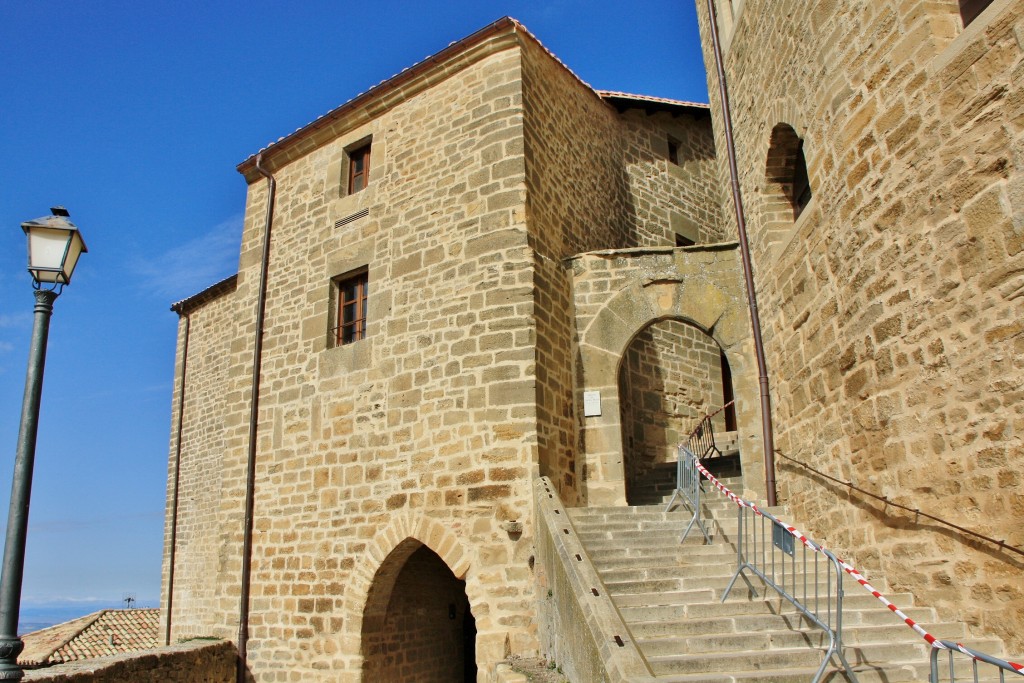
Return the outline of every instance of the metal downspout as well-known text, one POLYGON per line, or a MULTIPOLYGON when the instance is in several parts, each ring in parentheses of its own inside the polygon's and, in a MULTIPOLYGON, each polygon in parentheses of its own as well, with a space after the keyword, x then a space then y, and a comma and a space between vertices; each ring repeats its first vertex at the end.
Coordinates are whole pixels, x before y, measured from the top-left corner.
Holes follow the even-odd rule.
POLYGON ((724 128, 729 164, 732 195, 737 221, 739 239, 759 375, 760 397, 763 438, 766 494, 768 507, 777 504, 774 452, 774 441, 768 376, 753 278, 743 205, 739 183, 730 104, 717 24, 717 15, 714 0, 707 0, 711 34, 724 122, 724 128))
POLYGON ((268 199, 264 232, 260 281, 258 297, 252 376, 252 392, 248 436, 248 453, 242 557, 241 585, 239 611, 238 650, 238 665, 236 673, 238 683, 247 683, 247 650, 251 573, 252 538, 253 534, 255 476, 260 379, 270 248, 270 241, 276 192, 276 179, 260 165, 264 157, 261 153, 255 160, 255 169, 268 180, 268 199))
POLYGON ((190 335, 190 315, 184 314, 185 324, 181 374, 179 385, 179 395, 177 408, 178 422, 176 429, 174 477, 172 500, 169 558, 169 567, 167 597, 167 617, 165 629, 165 645, 170 645, 171 641, 176 544, 179 497, 180 488, 179 483, 182 447, 183 423, 183 412, 185 403, 186 383, 186 376, 190 335))

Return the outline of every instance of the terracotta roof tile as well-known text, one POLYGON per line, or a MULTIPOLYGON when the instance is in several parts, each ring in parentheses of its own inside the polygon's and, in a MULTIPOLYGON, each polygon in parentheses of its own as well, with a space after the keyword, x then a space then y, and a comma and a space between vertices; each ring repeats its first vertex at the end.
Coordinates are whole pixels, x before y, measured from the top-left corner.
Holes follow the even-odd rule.
POLYGON ((702 103, 678 100, 644 95, 613 91, 599 90, 596 92, 602 99, 609 100, 631 100, 639 102, 646 102, 692 108, 705 109, 710 109, 710 105, 706 103, 702 103))
POLYGON ((22 666, 37 667, 155 648, 159 646, 159 627, 160 609, 105 610, 23 636, 25 648, 18 660, 22 666))

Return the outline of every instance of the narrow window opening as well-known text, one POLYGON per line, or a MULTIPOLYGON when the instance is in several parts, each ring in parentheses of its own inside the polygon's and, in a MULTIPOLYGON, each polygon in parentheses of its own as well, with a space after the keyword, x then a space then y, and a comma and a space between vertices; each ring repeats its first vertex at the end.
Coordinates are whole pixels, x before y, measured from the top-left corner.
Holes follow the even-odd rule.
POLYGON ((802 140, 797 151, 797 155, 794 166, 792 185, 792 200, 794 212, 794 220, 799 217, 810 201, 812 196, 811 188, 809 182, 805 156, 804 155, 802 140))
POLYGON ((368 271, 364 269, 358 272, 344 276, 336 281, 337 293, 337 325, 335 329, 335 343, 339 346, 349 344, 364 339, 366 335, 368 289, 368 271))
POLYGON ((679 154, 680 142, 671 136, 668 136, 668 159, 672 164, 679 165, 679 154))
POLYGON ((684 247, 691 246, 695 245, 695 242, 687 237, 676 232, 675 237, 675 247, 684 247))
POLYGON ((963 24, 965 28, 972 22, 991 4, 993 0, 959 0, 959 9, 963 24))
POLYGON ((360 191, 366 187, 369 181, 371 148, 371 145, 368 143, 353 150, 348 153, 349 161, 348 194, 352 194, 360 191))

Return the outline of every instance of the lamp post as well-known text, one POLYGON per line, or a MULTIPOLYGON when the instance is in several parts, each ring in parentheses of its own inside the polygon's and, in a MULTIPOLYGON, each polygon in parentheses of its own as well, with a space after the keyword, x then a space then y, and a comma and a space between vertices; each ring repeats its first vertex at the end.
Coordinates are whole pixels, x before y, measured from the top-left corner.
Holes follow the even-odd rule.
POLYGON ((78 229, 68 218, 69 214, 63 207, 54 207, 51 215, 25 222, 21 226, 28 238, 29 270, 34 280, 35 296, 34 320, 13 478, 2 569, 0 573, 0 680, 15 680, 23 678, 23 672, 16 662, 24 646, 17 632, 20 604, 29 509, 39 410, 50 316, 54 302, 64 286, 69 283, 80 255, 87 250, 78 229))

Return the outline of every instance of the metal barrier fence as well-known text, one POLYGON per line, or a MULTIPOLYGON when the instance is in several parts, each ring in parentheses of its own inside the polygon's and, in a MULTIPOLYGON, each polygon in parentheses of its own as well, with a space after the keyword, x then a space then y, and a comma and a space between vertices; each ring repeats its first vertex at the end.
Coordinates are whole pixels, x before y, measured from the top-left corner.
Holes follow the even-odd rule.
POLYGON ((844 654, 842 637, 843 569, 837 557, 770 513, 737 496, 722 484, 690 454, 685 456, 681 448, 680 458, 689 457, 694 463, 694 468, 737 505, 738 529, 735 543, 737 550, 737 569, 723 595, 722 602, 728 597, 738 578, 742 578, 754 595, 759 594, 747 574, 756 576, 790 603, 827 636, 830 644, 811 683, 819 682, 834 657, 854 683, 858 680, 844 654))
POLYGON ((1006 672, 1024 677, 1024 665, 994 657, 952 641, 936 639, 884 597, 852 566, 768 512, 734 494, 707 470, 689 447, 680 445, 677 466, 677 488, 668 507, 680 496, 693 511, 693 515, 679 542, 683 542, 694 525, 701 530, 707 543, 710 539, 701 517, 702 476, 737 505, 738 527, 736 542, 737 554, 737 569, 722 597, 723 603, 741 576, 753 595, 758 593, 745 572, 752 573, 792 604, 815 626, 829 637, 829 646, 812 683, 820 681, 830 661, 836 657, 853 683, 858 680, 843 652, 842 627, 844 590, 843 573, 849 574, 931 645, 929 683, 1005 682, 1006 672), (946 653, 944 667, 940 662, 941 653, 946 653), (994 672, 982 679, 981 671, 994 672), (962 673, 969 663, 970 674, 962 673))
POLYGON ((930 657, 930 683, 954 683, 958 681, 978 683, 983 680, 1005 682, 1007 671, 1018 676, 1024 676, 1024 665, 999 659, 952 641, 934 641, 930 657), (956 669, 957 661, 968 662, 963 657, 970 657, 970 674, 958 675, 956 669), (998 674, 998 679, 992 677, 980 678, 983 671, 992 675, 998 674), (940 657, 945 654, 946 666, 941 666, 940 657))
POLYGON ((707 544, 711 542, 709 535, 701 519, 701 497, 702 489, 701 474, 695 465, 698 461, 697 457, 685 446, 680 446, 678 452, 676 478, 676 488, 666 507, 666 512, 670 511, 677 500, 682 499, 693 512, 693 516, 680 537, 680 544, 685 540, 692 528, 696 525, 702 533, 707 544))

